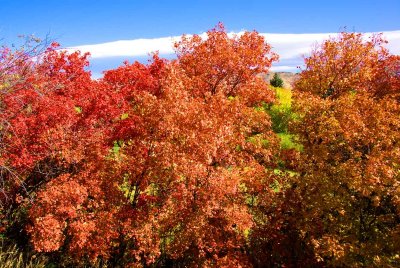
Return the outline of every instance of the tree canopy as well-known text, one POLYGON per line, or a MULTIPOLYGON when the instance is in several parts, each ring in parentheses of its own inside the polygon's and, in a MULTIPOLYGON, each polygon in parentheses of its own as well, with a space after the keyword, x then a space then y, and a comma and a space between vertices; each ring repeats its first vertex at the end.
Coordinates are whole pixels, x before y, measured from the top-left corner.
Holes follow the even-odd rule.
POLYGON ((197 35, 183 36, 175 45, 177 59, 167 60, 154 53, 147 64, 126 62, 118 68, 106 71, 101 79, 93 80, 87 68, 89 54, 69 53, 54 43, 40 51, 26 47, 15 50, 3 48, 0 53, 0 168, 1 180, 0 209, 1 235, 22 248, 41 254, 60 267, 98 265, 129 267, 258 267, 399 266, 400 238, 400 56, 389 54, 382 36, 376 34, 367 40, 361 33, 342 33, 316 47, 305 61, 306 68, 301 72, 293 90, 293 105, 290 90, 284 101, 283 91, 271 87, 259 74, 266 73, 278 57, 261 35, 254 31, 231 37, 220 23, 203 38, 197 35))

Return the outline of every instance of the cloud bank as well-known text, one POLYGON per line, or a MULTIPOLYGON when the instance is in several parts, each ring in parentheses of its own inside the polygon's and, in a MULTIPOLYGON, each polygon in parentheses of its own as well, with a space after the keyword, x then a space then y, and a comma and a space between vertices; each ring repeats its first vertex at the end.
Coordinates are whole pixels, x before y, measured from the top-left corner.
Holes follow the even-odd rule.
MULTIPOLYGON (((180 36, 165 37, 148 39, 122 40, 97 44, 83 45, 66 48, 70 51, 80 50, 82 52, 90 52, 92 61, 101 60, 106 63, 106 59, 115 58, 121 58, 130 60, 147 56, 149 53, 157 51, 164 56, 174 54, 173 43, 180 40, 180 36)), ((273 48, 273 51, 279 54, 280 58, 279 62, 274 64, 271 70, 278 71, 296 71, 296 67, 303 64, 302 57, 310 52, 313 45, 320 43, 331 36, 336 36, 338 33, 324 33, 302 34, 280 34, 260 33, 273 48)), ((387 31, 383 32, 385 39, 389 41, 387 48, 394 54, 400 54, 400 30, 396 31, 387 31)), ((109 69, 115 67, 106 65, 103 70, 109 69)), ((230 33, 230 35, 239 35, 244 32, 230 33)), ((368 36, 374 33, 365 33, 368 36)), ((205 32, 200 36, 205 37, 205 32)))

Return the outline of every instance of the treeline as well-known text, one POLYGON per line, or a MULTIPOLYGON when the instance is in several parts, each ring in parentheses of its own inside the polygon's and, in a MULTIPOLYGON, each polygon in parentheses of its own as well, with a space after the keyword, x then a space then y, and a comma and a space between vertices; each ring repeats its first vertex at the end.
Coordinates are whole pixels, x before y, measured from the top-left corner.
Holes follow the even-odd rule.
POLYGON ((400 265, 400 57, 389 53, 383 46, 385 42, 379 34, 368 38, 361 34, 344 32, 326 41, 312 51, 292 91, 272 87, 258 75, 267 72, 278 56, 257 32, 247 32, 230 38, 221 24, 207 32, 207 40, 197 36, 184 36, 175 45, 177 59, 165 60, 154 54, 148 64, 129 63, 105 72, 103 79, 93 80, 88 69, 88 54, 65 52, 55 43, 40 50, 40 46, 27 46, 14 50, 4 47, 0 53, 0 216, 3 251, 10 247, 18 251, 25 264, 31 264, 34 257, 42 266, 57 267, 83 266, 114 267, 287 267, 362 266, 392 267, 400 265))

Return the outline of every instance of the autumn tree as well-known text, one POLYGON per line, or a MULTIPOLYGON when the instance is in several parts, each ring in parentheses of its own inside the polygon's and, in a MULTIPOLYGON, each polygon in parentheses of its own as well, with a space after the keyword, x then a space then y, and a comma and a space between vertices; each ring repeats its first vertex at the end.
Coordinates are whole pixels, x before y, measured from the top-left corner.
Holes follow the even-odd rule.
POLYGON ((12 86, 11 94, 2 94, 3 117, 9 124, 9 128, 3 129, 1 160, 10 172, 1 176, 8 186, 4 188, 13 208, 11 215, 22 213, 19 221, 7 221, 6 232, 26 231, 35 250, 75 259, 74 266, 101 260, 113 265, 146 267, 167 265, 232 267, 251 265, 246 250, 246 238, 253 225, 250 198, 256 199, 260 192, 266 197, 274 193, 270 186, 275 177, 272 171, 278 147, 278 140, 272 131, 270 119, 261 106, 274 101, 274 94, 257 74, 267 71, 277 57, 263 38, 255 32, 247 32, 239 36, 229 37, 222 24, 207 32, 207 39, 184 36, 175 46, 178 58, 172 61, 164 60, 155 55, 147 65, 136 62, 106 72, 101 80, 93 82, 87 69, 87 56, 77 52, 70 54, 54 45, 45 52, 39 61, 32 62, 31 71, 24 76, 24 82, 12 86), (11 180, 16 173, 18 180, 11 180))
POLYGON ((399 95, 399 76, 400 56, 391 55, 384 47, 385 42, 380 35, 373 35, 368 39, 360 33, 341 33, 338 37, 329 39, 315 49, 305 61, 306 65, 294 87, 295 97, 295 109, 301 118, 294 123, 294 130, 299 136, 304 148, 298 167, 298 176, 294 177, 290 193, 298 198, 290 209, 297 218, 296 222, 292 222, 291 228, 301 238, 316 260, 322 265, 345 266, 397 266, 399 262, 400 221, 399 198, 400 121, 398 115, 400 110, 399 95))
MULTIPOLYGON (((208 39, 202 40, 199 36, 185 37, 176 44, 178 59, 167 65, 159 93, 156 97, 143 92, 135 98, 131 113, 139 112, 145 123, 144 128, 147 133, 143 138, 125 139, 118 153, 124 160, 118 172, 126 174, 128 191, 135 208, 141 204, 140 211, 149 211, 149 216, 143 216, 145 230, 136 219, 139 228, 129 230, 127 236, 136 241, 141 241, 136 234, 144 232, 142 246, 137 249, 138 258, 150 261, 155 257, 163 265, 169 264, 192 266, 249 266, 249 260, 245 254, 245 235, 251 227, 251 215, 247 208, 246 197, 266 186, 268 192, 271 176, 265 170, 265 166, 274 161, 273 156, 276 139, 270 128, 269 116, 253 106, 273 101, 273 93, 253 69, 266 70, 276 55, 268 55, 270 48, 259 35, 254 32, 230 39, 221 25, 207 33, 208 39), (138 159, 132 155, 142 145, 147 153, 142 165, 124 164, 138 159), (152 245, 152 255, 145 245, 152 245)), ((110 80, 113 70, 105 74, 105 82, 125 88, 133 85, 110 80)), ((132 64, 119 69, 126 73, 118 78, 128 77, 132 64)))
POLYGON ((207 40, 201 40, 199 36, 185 37, 176 44, 178 60, 172 63, 165 93, 176 95, 173 105, 162 105, 173 114, 165 116, 162 129, 166 129, 171 141, 158 147, 164 149, 170 165, 176 163, 171 167, 178 178, 175 190, 168 200, 170 205, 162 220, 169 224, 163 229, 169 239, 178 243, 165 241, 166 255, 170 258, 176 258, 187 265, 224 266, 249 266, 249 260, 245 254, 245 235, 252 226, 252 216, 248 208, 247 197, 258 192, 272 192, 269 187, 273 176, 264 168, 273 163, 277 142, 268 116, 264 111, 255 109, 256 105, 273 101, 273 94, 264 81, 257 76, 258 72, 267 70, 276 56, 269 53, 270 47, 256 32, 246 33, 239 37, 229 38, 223 27, 219 27, 208 32, 207 40))

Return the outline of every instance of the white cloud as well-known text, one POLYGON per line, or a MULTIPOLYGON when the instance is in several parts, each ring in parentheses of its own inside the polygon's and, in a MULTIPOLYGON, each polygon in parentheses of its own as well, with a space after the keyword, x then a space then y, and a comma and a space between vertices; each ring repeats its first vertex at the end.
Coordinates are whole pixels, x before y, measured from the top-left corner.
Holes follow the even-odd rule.
POLYGON ((130 57, 141 56, 146 55, 152 52, 159 51, 160 54, 170 54, 174 53, 172 45, 175 40, 177 40, 177 37, 162 37, 164 38, 147 39, 125 40, 104 43, 89 45, 85 45, 67 48, 72 51, 76 50, 80 50, 82 52, 91 52, 91 58, 120 57, 130 57))
MULTIPOLYGON (((116 57, 126 57, 124 58, 145 56, 152 52, 158 51, 162 55, 174 54, 173 43, 180 40, 180 36, 173 36, 167 37, 147 39, 123 40, 98 44, 84 45, 66 48, 70 51, 80 50, 82 52, 91 52, 91 59, 98 59, 116 57)), ((296 66, 302 64, 302 56, 308 54, 315 43, 320 43, 331 36, 336 36, 336 33, 295 34, 278 34, 260 33, 273 48, 273 51, 279 54, 280 58, 280 63, 275 64, 274 69, 278 70, 295 71, 296 66)), ((400 30, 396 31, 389 31, 383 32, 385 39, 389 41, 388 47, 392 54, 400 54, 400 30)), ((204 33, 200 35, 205 38, 207 34, 204 33)), ((231 36, 236 33, 228 33, 231 36)), ((373 33, 366 33, 367 36, 373 33)), ((238 36, 244 32, 239 32, 238 36)))
MULTIPOLYGON (((290 59, 302 56, 308 54, 311 50, 313 45, 317 43, 321 43, 330 37, 335 37, 338 33, 327 33, 305 34, 275 34, 261 33, 270 44, 274 47, 274 51, 280 55, 280 59, 290 59)), ((382 32, 385 39, 389 41, 388 48, 393 54, 400 54, 400 30, 398 31, 392 31, 382 32)), ((375 33, 366 33, 366 36, 369 36, 375 33)))
POLYGON ((297 72, 298 70, 299 69, 295 66, 291 66, 284 65, 280 66, 272 66, 270 69, 271 71, 276 72, 297 72))

